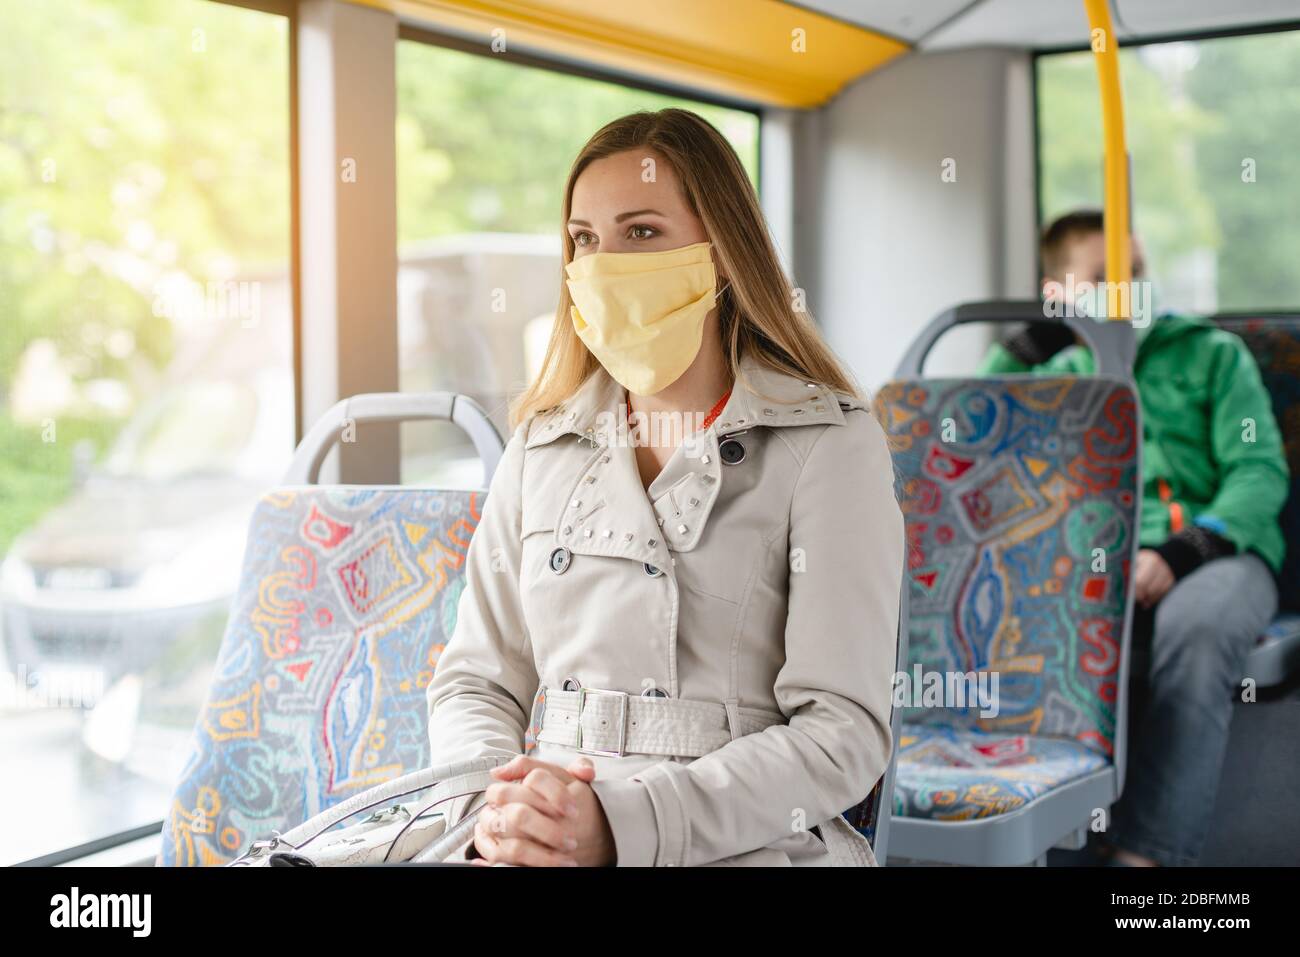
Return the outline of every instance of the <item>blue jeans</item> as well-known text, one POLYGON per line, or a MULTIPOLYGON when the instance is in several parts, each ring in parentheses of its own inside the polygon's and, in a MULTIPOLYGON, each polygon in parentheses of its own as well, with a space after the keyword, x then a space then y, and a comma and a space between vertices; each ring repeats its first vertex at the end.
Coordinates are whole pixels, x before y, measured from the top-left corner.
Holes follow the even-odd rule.
POLYGON ((1253 552, 1209 561, 1175 584, 1152 612, 1135 607, 1131 670, 1127 773, 1122 797, 1113 809, 1109 840, 1115 845, 1168 866, 1196 864, 1208 835, 1228 738, 1234 695, 1240 694, 1245 658, 1276 612, 1278 598, 1275 580, 1268 566, 1253 552))

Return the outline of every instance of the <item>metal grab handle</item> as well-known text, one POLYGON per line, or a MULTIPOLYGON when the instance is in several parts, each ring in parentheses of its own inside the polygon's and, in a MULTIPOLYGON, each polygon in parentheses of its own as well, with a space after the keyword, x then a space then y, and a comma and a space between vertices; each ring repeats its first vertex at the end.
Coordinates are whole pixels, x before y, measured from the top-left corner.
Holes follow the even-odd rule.
POLYGON ((484 468, 484 488, 488 487, 504 449, 504 442, 487 414, 479 404, 467 396, 451 392, 383 393, 361 394, 338 401, 312 426, 299 445, 285 476, 284 483, 289 485, 316 484, 322 463, 348 425, 364 422, 387 423, 421 420, 449 420, 468 433, 484 468))
POLYGON ((1124 321, 1098 321, 1088 318, 1058 318, 1045 315, 1043 302, 1035 300, 993 300, 964 303, 943 311, 924 328, 901 359, 895 372, 895 378, 920 378, 923 363, 937 341, 942 335, 959 325, 981 322, 996 323, 1026 322, 1035 323, 1058 323, 1066 325, 1094 354, 1098 374, 1117 376, 1130 381, 1136 349, 1136 342, 1131 323, 1124 321))

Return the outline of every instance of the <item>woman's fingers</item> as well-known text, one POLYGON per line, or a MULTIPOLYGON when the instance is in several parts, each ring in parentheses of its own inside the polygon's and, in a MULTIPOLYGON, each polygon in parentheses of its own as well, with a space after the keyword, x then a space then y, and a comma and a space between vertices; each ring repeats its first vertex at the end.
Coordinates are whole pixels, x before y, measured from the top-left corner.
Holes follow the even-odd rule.
POLYGON ((526 805, 510 805, 521 810, 503 812, 489 807, 481 814, 475 826, 475 846, 484 859, 494 864, 512 864, 522 866, 573 866, 577 863, 572 857, 524 835, 539 833, 550 833, 547 826, 558 827, 553 821, 526 805))
POLYGON ((508 838, 498 843, 498 857, 494 863, 506 863, 530 867, 566 867, 577 866, 577 862, 571 857, 556 852, 534 842, 518 838, 508 838))
POLYGON ((499 780, 520 780, 533 770, 540 767, 557 767, 522 755, 518 755, 504 765, 491 769, 490 775, 499 780))
POLYGON ((556 818, 566 817, 563 810, 552 803, 548 796, 522 782, 501 782, 490 785, 485 792, 487 805, 500 808, 513 803, 520 803, 529 805, 541 812, 556 818))
POLYGON ((569 764, 565 770, 576 779, 589 784, 596 777, 595 767, 589 758, 584 756, 576 759, 569 764))
POLYGON ((562 783, 567 784, 571 776, 562 768, 555 764, 541 761, 521 755, 519 755, 506 764, 492 769, 490 774, 498 780, 520 780, 525 778, 532 772, 539 769, 551 772, 559 777, 562 783))
POLYGON ((558 813, 569 818, 576 817, 578 808, 576 802, 566 788, 566 784, 573 779, 560 769, 551 767, 539 767, 530 771, 522 781, 525 786, 545 798, 558 813), (568 780, 563 779, 558 775, 564 775, 568 780))
POLYGON ((489 788, 488 805, 482 812, 480 819, 485 821, 492 837, 497 840, 512 836, 526 836, 561 850, 570 849, 567 842, 575 836, 576 828, 574 819, 557 816, 549 803, 534 791, 524 785, 494 785, 489 788))
POLYGON ((525 838, 559 851, 570 852, 576 849, 577 841, 571 825, 559 822, 527 804, 513 803, 495 810, 495 814, 489 822, 489 827, 498 841, 513 838, 525 838))
POLYGON ((513 802, 529 803, 540 811, 556 817, 571 817, 576 815, 577 805, 560 780, 547 768, 534 768, 521 780, 494 783, 486 789, 485 796, 489 805, 502 805, 513 802))
POLYGON ((498 842, 491 832, 488 822, 488 815, 492 808, 486 808, 479 815, 475 823, 474 832, 474 846, 482 859, 490 863, 495 853, 498 842))

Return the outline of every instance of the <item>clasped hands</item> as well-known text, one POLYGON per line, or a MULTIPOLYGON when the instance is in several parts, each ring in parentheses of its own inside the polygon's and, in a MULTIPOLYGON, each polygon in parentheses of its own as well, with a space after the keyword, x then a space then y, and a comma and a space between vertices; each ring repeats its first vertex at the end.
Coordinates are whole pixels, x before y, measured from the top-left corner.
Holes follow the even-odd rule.
POLYGON ((589 782, 595 778, 595 766, 585 757, 577 758, 566 767, 521 756, 491 771, 496 781, 485 790, 486 803, 475 824, 473 846, 481 856, 471 861, 479 866, 504 865, 531 866, 609 866, 616 862, 615 844, 603 808, 589 782))

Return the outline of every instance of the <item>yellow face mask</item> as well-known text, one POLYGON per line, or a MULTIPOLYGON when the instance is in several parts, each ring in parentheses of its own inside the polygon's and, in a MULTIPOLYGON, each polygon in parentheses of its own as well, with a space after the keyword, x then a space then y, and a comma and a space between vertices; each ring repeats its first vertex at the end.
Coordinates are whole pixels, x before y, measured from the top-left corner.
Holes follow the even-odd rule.
POLYGON ((665 251, 642 253, 592 253, 566 265, 567 285, 574 304, 570 313, 577 334, 611 376, 633 394, 650 395, 662 390, 682 375, 699 353, 705 319, 716 298, 716 275, 708 241, 665 251))

